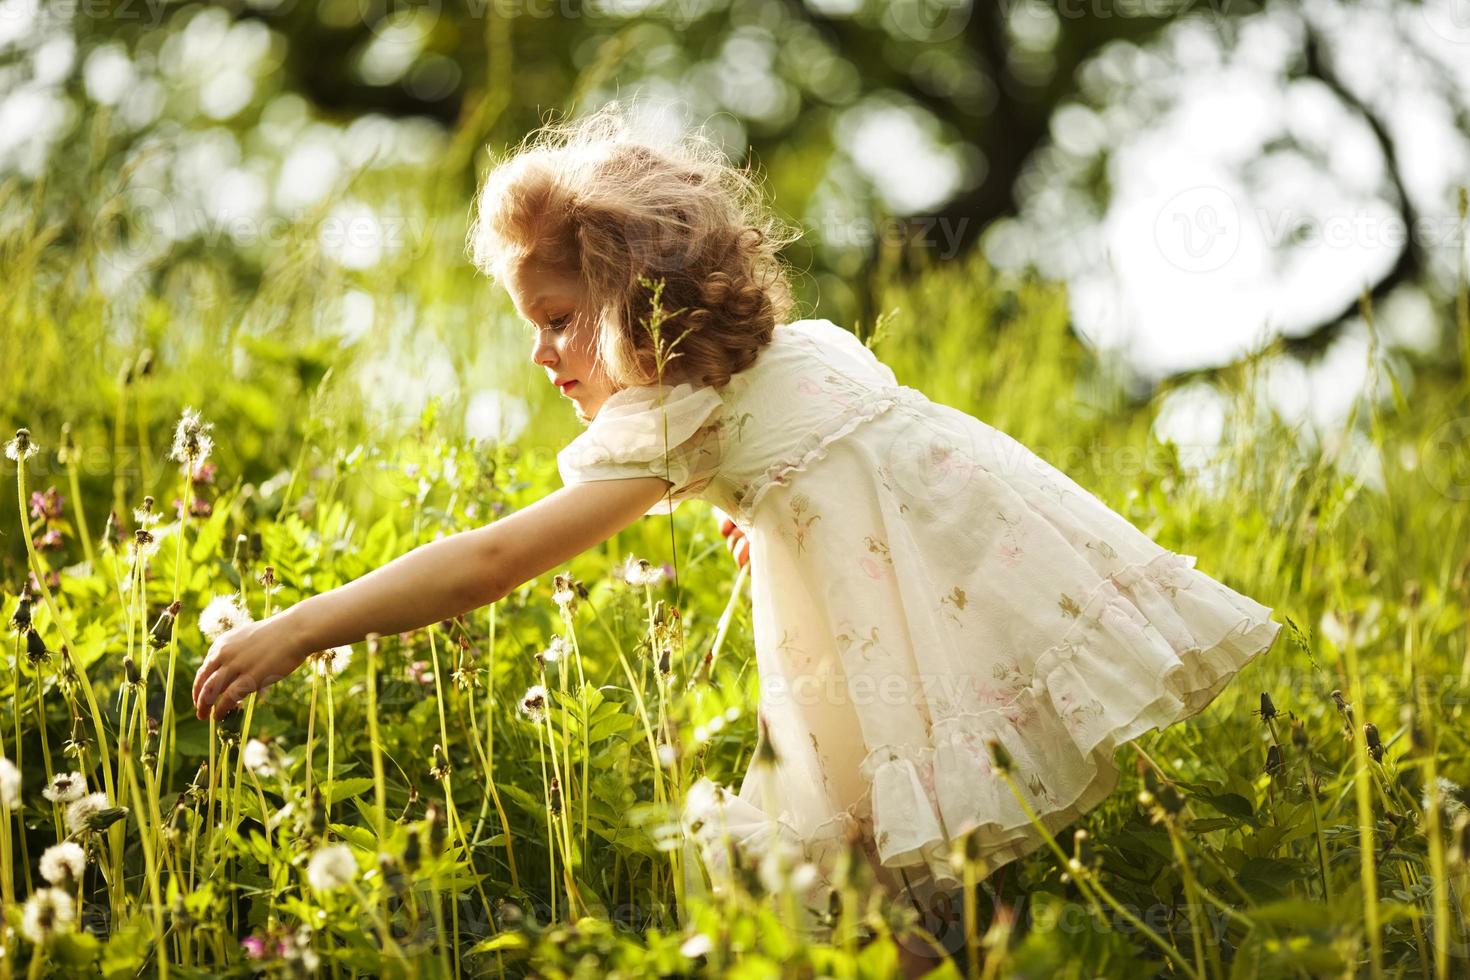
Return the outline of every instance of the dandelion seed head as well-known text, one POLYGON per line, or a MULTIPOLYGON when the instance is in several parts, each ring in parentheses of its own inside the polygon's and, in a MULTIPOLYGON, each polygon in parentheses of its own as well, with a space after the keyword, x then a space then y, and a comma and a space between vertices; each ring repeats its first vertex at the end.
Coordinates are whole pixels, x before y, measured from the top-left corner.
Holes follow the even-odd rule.
POLYGON ((135 532, 129 555, 129 563, 130 567, 138 561, 150 559, 157 551, 160 543, 153 533, 140 527, 135 532))
POLYGON ((161 513, 156 512, 153 507, 153 497, 145 497, 144 506, 132 510, 134 521, 141 529, 149 529, 159 524, 162 518, 161 513))
POLYGON ((680 953, 687 958, 694 959, 707 955, 713 948, 713 943, 709 936, 702 933, 696 933, 684 941, 680 947, 680 953))
POLYGON ((270 748, 259 739, 250 739, 244 748, 242 759, 244 766, 258 775, 270 775, 273 771, 270 748))
MULTIPOLYGON (((1436 786, 1441 805, 1445 811, 1452 819, 1459 814, 1470 811, 1459 797, 1463 788, 1445 776, 1439 776, 1436 781, 1436 786)), ((1422 809, 1429 810, 1431 805, 1430 795, 1426 792, 1421 801, 1422 809)))
POLYGON ((72 800, 67 807, 65 816, 68 829, 73 833, 80 833, 90 830, 93 819, 110 805, 108 799, 104 792, 95 792, 72 800))
POLYGON ((568 651, 568 644, 563 636, 558 635, 553 637, 547 647, 541 652, 540 656, 545 663, 557 663, 568 651))
POLYGON ((357 875, 357 861, 349 847, 341 844, 332 844, 318 849, 310 859, 307 870, 308 881, 315 890, 322 891, 331 891, 351 883, 357 875))
POLYGON ((75 905, 70 895, 60 889, 52 887, 37 889, 26 901, 22 919, 22 932, 32 943, 43 944, 58 932, 68 931, 75 921, 75 905))
POLYGON ((820 882, 820 874, 816 866, 809 862, 803 862, 794 869, 791 875, 790 882, 792 889, 799 893, 805 893, 820 882))
POLYGON ((0 803, 11 810, 20 806, 21 773, 12 761, 0 755, 0 803))
POLYGON ((71 885, 82 878, 86 864, 86 855, 84 849, 78 844, 72 841, 62 841, 46 849, 41 858, 39 865, 42 877, 51 884, 59 886, 71 885))
POLYGON ((31 434, 27 428, 18 428, 14 438, 5 445, 5 454, 7 458, 18 463, 23 462, 39 451, 39 447, 31 440, 31 434))
POLYGON ((200 614, 199 625, 202 632, 208 640, 212 642, 224 634, 242 625, 253 622, 253 618, 246 608, 242 605, 238 596, 234 594, 215 596, 200 614))
POLYGON ((313 654, 310 659, 313 669, 318 677, 329 680, 341 674, 347 667, 351 659, 352 651, 350 646, 343 645, 313 654))
POLYGON ((548 700, 548 693, 546 687, 538 684, 528 688, 520 703, 520 711, 530 720, 534 723, 540 724, 545 719, 548 700))
POLYGON ((187 466, 195 466, 207 459, 212 449, 212 438, 208 433, 213 427, 212 423, 203 423, 198 412, 186 406, 176 427, 170 458, 187 466))
POLYGON ((621 581, 632 587, 641 587, 656 584, 664 578, 664 567, 656 566, 644 559, 629 554, 615 572, 616 577, 621 581))
POLYGON ((43 796, 50 801, 63 804, 70 803, 82 797, 86 791, 85 781, 81 773, 73 771, 68 773, 57 773, 42 792, 43 796))

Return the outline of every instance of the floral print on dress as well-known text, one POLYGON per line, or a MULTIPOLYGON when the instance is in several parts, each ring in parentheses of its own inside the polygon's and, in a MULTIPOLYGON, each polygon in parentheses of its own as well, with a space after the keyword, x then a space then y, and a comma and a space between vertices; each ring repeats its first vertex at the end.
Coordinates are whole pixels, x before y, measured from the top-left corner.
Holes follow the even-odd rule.
POLYGON ((859 566, 868 578, 875 580, 884 578, 892 568, 892 561, 887 543, 868 534, 863 540, 869 553, 859 560, 859 566))
POLYGON ((1003 564, 1013 567, 1021 563, 1024 553, 1020 540, 1021 517, 1008 515, 1003 510, 997 510, 994 516, 1001 521, 1004 527, 998 548, 998 555, 1003 564))
MULTIPOLYGON (((820 838, 850 812, 868 847, 943 854, 946 841, 914 841, 918 830, 981 826, 1011 818, 1010 794, 995 773, 987 739, 1000 739, 1014 760, 1016 784, 1043 817, 1075 802, 1112 762, 1080 752, 1142 713, 1170 725, 1193 712, 1147 701, 1159 678, 1123 645, 1167 600, 1188 597, 1148 639, 1173 643, 1185 688, 1218 685, 1273 640, 1267 609, 1193 570, 1120 522, 1004 434, 904 387, 850 333, 822 320, 783 326, 750 368, 732 378, 723 406, 694 404, 683 414, 685 439, 703 426, 712 430, 682 444, 679 459, 714 468, 699 439, 729 450, 705 495, 768 545, 749 583, 762 627, 757 634, 763 713, 777 741, 802 763, 778 767, 770 803, 752 779, 758 802, 808 841, 820 838), (833 680, 903 681, 904 694, 808 704, 764 694, 809 681, 818 669, 833 680), (905 779, 875 778, 890 757, 904 761, 905 779), (1124 590, 1099 589, 1110 577, 1151 600, 1146 611, 1124 590)), ((898 863, 917 887, 930 869, 915 856, 898 863)), ((634 466, 621 451, 599 469, 597 479, 634 466)), ((660 432, 628 423, 648 447, 662 447, 660 432)), ((1033 850, 1044 841, 1022 835, 1016 844, 1033 850)), ((687 483, 711 476, 695 465, 687 483)))
POLYGON ((870 626, 869 631, 865 634, 859 632, 848 623, 844 623, 844 628, 836 634, 835 640, 840 653, 846 653, 855 646, 864 661, 870 662, 874 659, 873 651, 880 647, 880 636, 878 626, 870 626))
POLYGON ((734 428, 737 441, 743 442, 746 427, 754 417, 753 413, 747 411, 741 413, 730 420, 730 425, 734 428))
POLYGON ((1084 700, 1077 698, 1071 691, 1063 691, 1057 698, 1058 711, 1065 720, 1069 729, 1074 735, 1079 734, 1104 715, 1105 709, 1102 703, 1095 697, 1084 700))
POLYGON ((904 502, 894 490, 891 471, 886 465, 878 465, 877 470, 878 477, 881 484, 888 493, 890 497, 898 500, 900 516, 909 510, 908 504, 904 502))
POLYGON ((1039 773, 1033 772, 1026 777, 1025 785, 1035 799, 1044 799, 1049 805, 1058 805, 1058 801, 1045 784, 1039 773))
POLYGON ((805 493, 796 493, 791 497, 790 506, 793 515, 791 521, 798 553, 801 554, 805 546, 807 537, 816 521, 820 519, 820 515, 815 513, 808 517, 807 512, 810 508, 810 501, 805 493))
POLYGON ((781 638, 776 648, 784 654, 789 662, 795 665, 801 670, 809 670, 814 659, 814 655, 796 644, 796 635, 790 630, 783 628, 781 638))
POLYGON ((964 625, 958 613, 964 610, 968 601, 966 591, 958 585, 954 585, 950 592, 940 598, 940 606, 948 617, 963 630, 964 625))

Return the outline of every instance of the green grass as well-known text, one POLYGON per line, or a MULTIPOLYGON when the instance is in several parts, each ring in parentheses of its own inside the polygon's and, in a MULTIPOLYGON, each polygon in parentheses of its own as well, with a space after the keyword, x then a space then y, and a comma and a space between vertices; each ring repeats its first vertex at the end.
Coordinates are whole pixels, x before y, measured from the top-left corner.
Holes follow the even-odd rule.
MULTIPOLYGON (((108 234, 81 234, 74 215, 14 184, 4 187, 0 248, 15 288, 2 294, 0 422, 28 429, 41 448, 21 472, 7 462, 0 494, 8 622, 28 567, 60 578, 32 606, 32 625, 50 655, 32 660, 19 630, 0 678, 0 751, 22 770, 21 807, 5 815, 4 920, 18 930, 46 848, 67 835, 87 847, 87 872, 67 890, 84 914, 42 943, 8 936, 0 973, 250 974, 247 936, 339 975, 890 975, 903 922, 853 867, 827 944, 811 944, 784 927, 757 889, 712 900, 686 895, 674 805, 698 775, 737 783, 752 755, 756 690, 747 600, 741 594, 712 677, 696 672, 731 598, 736 571, 702 505, 641 522, 570 564, 587 593, 563 616, 549 575, 460 620, 358 646, 345 672, 329 680, 304 669, 219 726, 193 720, 188 685, 206 648, 198 617, 212 598, 237 592, 255 618, 356 577, 415 545, 523 507, 558 486, 553 452, 579 429, 564 406, 539 391, 503 299, 461 261, 459 211, 372 274, 344 272, 322 257, 308 228, 257 277, 207 253, 174 256, 149 289, 104 291, 90 272, 105 255, 108 234), (458 376, 405 418, 379 420, 358 372, 396 338, 443 352, 458 376), (459 423, 467 392, 496 384, 527 397, 531 425, 511 444, 472 443, 459 423), (74 832, 40 790, 54 773, 74 770, 118 808, 111 826, 74 832), (186 405, 212 423, 217 474, 195 485, 167 457, 173 426, 186 405), (347 346, 326 331, 348 289, 371 298, 378 326, 347 346), (320 891, 310 861, 331 844, 345 844, 357 866, 350 883, 320 891), (677 567, 678 579, 633 589, 612 576, 628 554, 677 567), (145 494, 163 516, 151 554, 134 550, 145 494), (28 495, 54 485, 66 499, 60 517, 31 519, 28 495), (521 700, 538 683, 548 691, 544 720, 528 717, 521 700), (533 656, 560 635, 570 652, 543 670, 533 656), (171 501, 199 498, 210 511, 178 521, 171 501), (59 549, 27 549, 51 529, 59 549), (666 678, 652 651, 672 649, 666 678)), ((1199 568, 1273 607, 1288 633, 1199 717, 1119 750, 1120 789, 1071 833, 1004 871, 1005 916, 995 916, 995 875, 961 913, 969 928, 943 935, 957 972, 996 977, 1458 976, 1468 961, 1464 722, 1469 594, 1463 377, 1425 373, 1404 393, 1386 375, 1336 432, 1312 441, 1262 407, 1256 360, 1221 378, 1231 420, 1215 458, 1224 492, 1213 492, 1150 434, 1159 399, 1137 408, 1067 331, 1066 294, 1048 283, 1005 283, 977 260, 939 265, 908 284, 882 280, 884 322, 874 347, 902 381, 1002 428, 1059 465, 1164 546, 1199 556, 1199 568), (1335 446, 1361 446, 1382 465, 1383 493, 1363 484, 1335 446), (1373 723, 1383 752, 1369 751, 1362 725, 1373 723)), ((388 210, 430 207, 435 194, 406 182, 362 190, 388 210)), ((987 872, 955 855, 977 885, 987 872)))

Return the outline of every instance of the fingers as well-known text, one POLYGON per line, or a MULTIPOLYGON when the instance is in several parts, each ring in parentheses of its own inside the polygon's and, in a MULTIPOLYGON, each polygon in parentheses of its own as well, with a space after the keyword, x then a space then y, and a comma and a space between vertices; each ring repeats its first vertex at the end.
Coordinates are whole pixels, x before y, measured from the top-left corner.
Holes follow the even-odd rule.
POLYGON ((208 679, 219 667, 221 663, 220 639, 217 639, 211 646, 199 668, 194 679, 192 691, 193 698, 197 705, 204 684, 208 679))
POLYGON ((726 538, 726 544, 727 548, 735 559, 739 567, 745 567, 749 560, 749 543, 743 531, 738 527, 730 516, 717 507, 711 507, 718 522, 721 535, 726 538))
MULTIPOLYGON (((210 716, 210 710, 222 694, 239 676, 235 670, 227 667, 221 667, 210 672, 195 695, 196 717, 206 721, 210 716)), ((222 715, 216 714, 216 719, 222 715)))
POLYGON ((215 720, 220 720, 238 707, 245 698, 256 691, 256 686, 253 679, 247 674, 241 674, 226 689, 216 705, 213 715, 215 720))

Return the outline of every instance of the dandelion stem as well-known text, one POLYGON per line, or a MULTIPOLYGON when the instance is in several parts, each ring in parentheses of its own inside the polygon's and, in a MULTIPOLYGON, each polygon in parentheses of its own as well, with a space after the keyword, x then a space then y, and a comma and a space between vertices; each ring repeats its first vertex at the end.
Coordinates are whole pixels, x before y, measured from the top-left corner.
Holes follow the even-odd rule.
MULTIPOLYGON (((73 662, 73 667, 82 686, 89 708, 97 738, 100 759, 104 760, 102 767, 105 788, 110 799, 117 799, 111 768, 105 761, 111 758, 104 722, 85 668, 73 662)), ((45 570, 29 533, 22 533, 30 564, 55 627, 62 637, 64 660, 69 660, 75 647, 47 582, 45 570)), ((28 528, 26 508, 26 466, 22 460, 17 465, 17 484, 20 519, 23 532, 28 528)), ((113 841, 115 847, 122 842, 118 834, 113 841)))
MULTIPOLYGON (((1368 934, 1372 973, 1375 980, 1382 976, 1382 939, 1379 916, 1374 824, 1371 795, 1372 789, 1365 742, 1359 723, 1353 720, 1349 722, 1354 758, 1353 783, 1357 807, 1359 838, 1360 876, 1362 880, 1365 923, 1368 934)), ((1363 705, 1362 688, 1358 664, 1355 638, 1350 636, 1344 646, 1353 705, 1363 705)))
MULTIPOLYGON (((152 899, 152 915, 155 933, 157 967, 159 976, 165 980, 168 976, 169 958, 166 954, 163 918, 163 904, 160 876, 153 844, 153 839, 149 832, 143 794, 139 791, 133 766, 128 764, 125 768, 132 796, 139 803, 131 808, 138 826, 140 842, 144 853, 149 888, 152 899)), ((119 756, 131 758, 130 745, 124 741, 119 747, 119 756)))

